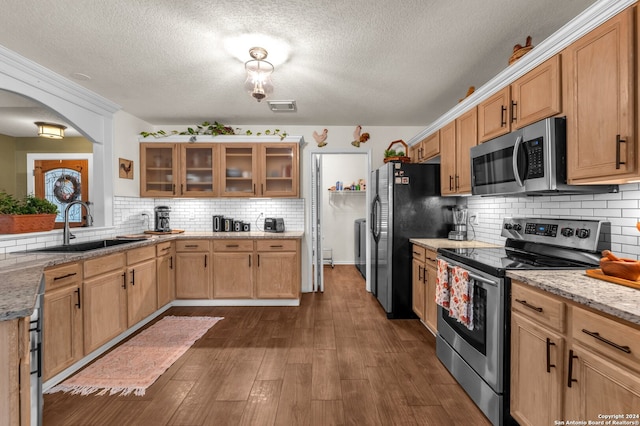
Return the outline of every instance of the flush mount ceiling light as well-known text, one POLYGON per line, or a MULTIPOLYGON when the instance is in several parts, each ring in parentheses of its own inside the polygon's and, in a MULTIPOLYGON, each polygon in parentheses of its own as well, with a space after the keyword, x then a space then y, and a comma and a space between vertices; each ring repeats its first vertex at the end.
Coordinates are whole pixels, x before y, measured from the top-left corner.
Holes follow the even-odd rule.
POLYGON ((259 102, 268 96, 273 92, 273 86, 270 77, 274 69, 273 65, 269 62, 265 60, 268 54, 265 48, 258 47, 254 47, 248 50, 250 55, 253 59, 245 62, 245 68, 247 72, 247 78, 245 84, 245 88, 253 98, 254 98, 259 102))
POLYGON ((37 126, 38 130, 37 129, 38 136, 47 138, 56 139, 60 139, 64 138, 64 131, 67 127, 59 124, 42 122, 35 122, 34 124, 37 126))
POLYGON ((296 112, 297 108, 296 101, 292 100, 274 100, 267 102, 271 111, 276 112, 296 112))

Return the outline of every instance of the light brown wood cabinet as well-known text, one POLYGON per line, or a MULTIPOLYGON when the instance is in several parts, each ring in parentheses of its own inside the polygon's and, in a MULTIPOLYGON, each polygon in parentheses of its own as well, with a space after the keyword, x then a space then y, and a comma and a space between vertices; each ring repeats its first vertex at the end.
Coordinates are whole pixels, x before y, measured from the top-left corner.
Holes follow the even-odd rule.
POLYGON ((560 56, 556 55, 518 79, 509 86, 505 87, 478 105, 478 139, 481 143, 540 120, 562 113, 561 90, 560 56))
POLYGON ((254 241, 246 239, 238 240, 213 240, 213 297, 217 299, 220 298, 234 298, 241 299, 253 297, 254 281, 254 265, 256 261, 254 258, 254 241))
POLYGON ((127 317, 128 327, 131 327, 157 310, 156 258, 156 250, 155 246, 148 246, 130 250, 126 252, 127 260, 127 317))
POLYGON ((264 143, 236 143, 232 144, 221 144, 220 189, 220 196, 237 197, 299 197, 299 179, 298 166, 299 162, 298 145, 294 143, 276 143, 272 144, 264 143))
POLYGON ((29 378, 31 369, 29 351, 29 317, 19 319, 0 321, 0 424, 5 425, 27 426, 31 425, 30 412, 30 385, 29 378))
POLYGON ((640 404, 640 327, 596 312, 559 297, 531 287, 514 280, 512 284, 511 371, 511 415, 522 425, 536 425, 551 424, 558 419, 602 420, 597 416, 605 413, 633 414, 640 404))
POLYGON ((255 240, 257 257, 256 270, 256 297, 264 299, 288 299, 299 298, 300 294, 300 240, 293 240, 274 239, 272 240, 255 240))
POLYGON ((178 240, 176 243, 176 266, 175 276, 176 298, 181 299, 207 299, 211 297, 211 261, 210 244, 208 240, 178 240))
POLYGON ((440 134, 438 130, 432 134, 428 136, 418 143, 413 145, 409 151, 412 162, 417 163, 423 162, 432 158, 440 154, 440 134))
POLYGON ((80 263, 72 263, 48 269, 44 272, 45 282, 45 290, 43 310, 43 336, 43 380, 48 380, 83 357, 84 353, 83 346, 83 304, 81 291, 82 287, 82 268, 80 263))
POLYGON ((412 249, 412 308, 415 314, 423 321, 425 321, 426 315, 425 305, 426 299, 426 290, 425 285, 426 281, 425 256, 425 248, 419 245, 413 244, 412 249))
POLYGON ((634 48, 638 36, 634 27, 634 14, 638 14, 636 6, 622 12, 572 44, 562 52, 563 64, 563 79, 565 83, 565 112, 567 116, 567 173, 569 183, 623 183, 628 180, 640 176, 638 164, 639 156, 634 124, 637 118, 636 101, 638 86, 636 75, 638 65, 637 52, 634 48))
POLYGON ((156 246, 156 270, 157 292, 157 307, 160 308, 169 303, 175 299, 175 270, 174 266, 175 258, 175 248, 173 242, 168 241, 159 243, 156 246))
POLYGON ((455 120, 440 130, 441 156, 441 195, 458 195, 471 193, 471 180, 470 149, 477 144, 477 109, 473 108, 460 116, 455 120))
POLYGON ((219 163, 218 144, 206 143, 193 144, 189 143, 140 143, 141 197, 177 197, 181 196, 194 197, 214 197, 218 195, 219 184, 217 180, 219 163))
POLYGON ((433 333, 437 333, 437 305, 435 301, 435 295, 436 291, 435 286, 437 266, 436 261, 437 252, 419 245, 413 243, 412 250, 413 255, 412 266, 413 270, 412 274, 413 300, 412 298, 413 309, 416 314, 433 333))
POLYGON ((127 313, 127 291, 126 254, 122 252, 87 260, 83 264, 84 278, 83 286, 84 294, 84 348, 86 355, 128 329, 127 313))

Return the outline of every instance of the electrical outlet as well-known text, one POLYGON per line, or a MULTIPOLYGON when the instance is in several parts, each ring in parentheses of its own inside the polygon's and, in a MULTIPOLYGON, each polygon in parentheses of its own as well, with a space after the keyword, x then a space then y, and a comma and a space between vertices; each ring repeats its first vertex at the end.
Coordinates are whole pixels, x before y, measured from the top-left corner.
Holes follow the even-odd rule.
POLYGON ((470 224, 476 226, 480 224, 480 214, 478 213, 474 213, 469 216, 469 218, 470 224))

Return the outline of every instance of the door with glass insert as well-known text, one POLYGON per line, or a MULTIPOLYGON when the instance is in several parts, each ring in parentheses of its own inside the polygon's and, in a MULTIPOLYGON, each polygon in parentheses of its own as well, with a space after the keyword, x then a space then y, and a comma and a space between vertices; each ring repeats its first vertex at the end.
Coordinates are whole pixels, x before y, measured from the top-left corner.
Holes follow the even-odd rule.
POLYGON ((181 144, 180 148, 181 168, 181 173, 180 194, 191 197, 211 197, 217 195, 217 177, 218 146, 215 144, 181 144))
POLYGON ((224 144, 220 146, 221 152, 220 156, 221 160, 220 175, 221 187, 220 196, 253 197, 261 195, 257 186, 257 146, 254 144, 224 144))
POLYGON ((297 144, 282 144, 264 144, 260 146, 261 150, 261 171, 260 194, 267 197, 297 197, 299 192, 298 187, 298 148, 297 144))
POLYGON ((158 197, 169 197, 177 195, 176 184, 178 180, 177 145, 168 143, 147 143, 139 145, 141 150, 140 154, 141 186, 141 196, 158 197))

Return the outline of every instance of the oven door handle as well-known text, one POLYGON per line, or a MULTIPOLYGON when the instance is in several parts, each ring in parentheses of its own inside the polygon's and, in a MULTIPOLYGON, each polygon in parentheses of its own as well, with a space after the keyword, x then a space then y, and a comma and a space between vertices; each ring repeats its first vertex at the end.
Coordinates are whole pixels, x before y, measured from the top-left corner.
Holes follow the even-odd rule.
POLYGON ((517 137, 514 147, 512 161, 512 165, 514 176, 516 182, 520 187, 524 187, 524 183, 520 176, 520 173, 518 167, 518 159, 521 145, 523 141, 523 136, 521 135, 517 137))
POLYGON ((494 281, 485 278, 467 271, 469 275, 469 277, 479 282, 488 284, 494 287, 498 287, 498 283, 494 281))

